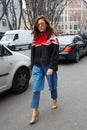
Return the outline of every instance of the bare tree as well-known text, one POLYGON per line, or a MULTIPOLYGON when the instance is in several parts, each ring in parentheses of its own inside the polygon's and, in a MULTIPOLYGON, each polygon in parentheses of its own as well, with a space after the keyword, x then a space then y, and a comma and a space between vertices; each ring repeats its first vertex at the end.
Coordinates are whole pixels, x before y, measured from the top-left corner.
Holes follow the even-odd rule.
POLYGON ((1 20, 1 19, 5 16, 7 20, 8 24, 10 30, 16 29, 20 29, 21 24, 22 12, 22 0, 17 0, 17 1, 19 5, 18 4, 19 11, 17 14, 16 10, 14 2, 15 4, 15 0, 0 0, 0 4, 2 4, 2 9, 3 9, 2 13, 0 17, 0 22, 1 20))
POLYGON ((6 1, 7 0, 0 0, 0 5, 4 6, 3 7, 3 11, 0 17, 0 22, 3 17, 4 15, 5 14, 7 13, 7 7, 10 1, 10 0, 7 1, 7 4, 6 1))
MULTIPOLYGON (((42 14, 48 17, 51 23, 56 26, 58 24, 60 16, 66 6, 69 1, 70 3, 70 0, 25 0, 26 6, 26 12, 27 18, 29 22, 30 27, 31 27, 32 29, 35 18, 39 15, 43 15, 42 14)), ((23 16, 23 18, 25 22, 23 23, 26 23, 26 18, 25 20, 23 16)), ((29 27, 25 24, 25 25, 27 28, 29 27)))
POLYGON ((16 0, 19 4, 19 8, 20 12, 19 13, 19 17, 16 16, 18 15, 17 12, 15 10, 15 0, 0 0, 1 3, 3 7, 3 12, 0 18, 0 20, 5 16, 7 20, 9 27, 9 29, 20 29, 21 24, 21 20, 22 18, 27 29, 32 29, 33 27, 34 20, 35 20, 38 15, 42 15, 42 14, 48 17, 51 23, 56 26, 58 24, 60 16, 66 6, 69 1, 70 3, 70 0, 25 0, 26 8, 27 9, 23 12, 22 4, 22 0, 16 0), (9 18, 9 14, 10 12, 10 16, 9 18), (28 25, 27 23, 28 20, 28 25), (26 18, 27 16, 27 20, 26 18))

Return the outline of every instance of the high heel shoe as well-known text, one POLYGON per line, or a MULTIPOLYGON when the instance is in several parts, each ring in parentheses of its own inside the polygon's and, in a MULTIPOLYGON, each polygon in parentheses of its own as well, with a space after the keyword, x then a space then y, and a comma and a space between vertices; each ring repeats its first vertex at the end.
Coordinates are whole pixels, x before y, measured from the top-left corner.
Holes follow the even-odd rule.
POLYGON ((37 120, 38 122, 39 118, 39 111, 37 110, 35 110, 32 115, 32 118, 29 123, 31 125, 36 123, 37 120))
POLYGON ((57 107, 57 100, 55 100, 57 99, 53 100, 52 105, 52 109, 56 109, 57 107))

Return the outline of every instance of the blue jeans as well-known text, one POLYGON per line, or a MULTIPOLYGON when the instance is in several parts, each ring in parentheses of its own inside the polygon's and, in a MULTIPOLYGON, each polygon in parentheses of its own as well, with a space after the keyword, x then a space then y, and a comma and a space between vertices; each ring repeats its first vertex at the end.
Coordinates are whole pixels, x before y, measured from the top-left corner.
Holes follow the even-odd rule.
MULTIPOLYGON (((39 107, 40 95, 40 91, 35 91, 37 92, 33 92, 33 96, 31 106, 31 108, 36 109, 40 108, 39 107)), ((55 90, 54 88, 51 92, 50 90, 51 96, 51 97, 53 100, 57 99, 57 87, 55 90)))
POLYGON ((49 68, 49 66, 46 66, 42 65, 38 67, 39 66, 34 65, 32 70, 33 78, 33 91, 35 92, 39 91, 44 90, 44 86, 45 78, 45 76, 48 82, 49 89, 51 92, 52 89, 56 89, 58 85, 58 82, 57 84, 58 78, 57 73, 55 70, 52 75, 48 76, 47 75, 47 71, 49 68))

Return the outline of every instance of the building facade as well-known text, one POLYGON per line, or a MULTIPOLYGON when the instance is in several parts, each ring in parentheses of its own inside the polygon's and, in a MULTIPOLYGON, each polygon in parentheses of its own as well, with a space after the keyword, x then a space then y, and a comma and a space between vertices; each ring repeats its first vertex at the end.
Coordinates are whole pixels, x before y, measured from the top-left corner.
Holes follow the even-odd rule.
POLYGON ((72 0, 74 1, 70 2, 64 10, 60 18, 59 24, 58 25, 58 29, 60 33, 74 34, 81 33, 87 31, 87 2, 83 0, 72 0))

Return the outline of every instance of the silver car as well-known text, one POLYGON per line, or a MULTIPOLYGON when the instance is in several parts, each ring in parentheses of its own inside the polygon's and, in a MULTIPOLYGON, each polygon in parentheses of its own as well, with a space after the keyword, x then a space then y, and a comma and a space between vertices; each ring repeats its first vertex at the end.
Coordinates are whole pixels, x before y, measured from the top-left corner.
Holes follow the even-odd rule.
POLYGON ((14 52, 10 50, 6 47, 4 45, 0 44, 0 93, 1 93, 9 89, 10 89, 15 93, 21 93, 25 91, 29 85, 29 81, 31 76, 30 63, 30 59, 29 57, 24 55, 17 52, 14 52))

